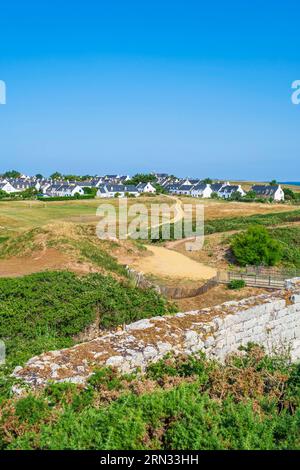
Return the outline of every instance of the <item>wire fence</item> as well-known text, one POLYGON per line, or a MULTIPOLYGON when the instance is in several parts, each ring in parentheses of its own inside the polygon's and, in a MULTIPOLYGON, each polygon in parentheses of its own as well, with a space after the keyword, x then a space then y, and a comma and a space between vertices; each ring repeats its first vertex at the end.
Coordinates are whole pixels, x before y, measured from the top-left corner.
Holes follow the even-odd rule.
POLYGON ((218 272, 218 282, 221 283, 227 284, 234 280, 243 280, 247 286, 259 287, 272 288, 281 288, 285 287, 286 280, 296 277, 300 277, 300 271, 295 269, 289 270, 279 270, 262 266, 247 266, 245 270, 222 271, 218 272))

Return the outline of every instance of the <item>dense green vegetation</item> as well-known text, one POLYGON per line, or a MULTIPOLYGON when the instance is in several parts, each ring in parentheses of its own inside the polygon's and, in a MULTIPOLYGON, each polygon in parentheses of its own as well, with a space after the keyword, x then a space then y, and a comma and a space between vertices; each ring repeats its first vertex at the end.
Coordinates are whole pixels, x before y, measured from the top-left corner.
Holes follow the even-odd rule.
POLYGON ((279 212, 275 213, 263 214, 259 214, 250 216, 219 219, 210 220, 205 223, 205 233, 210 234, 220 232, 224 232, 234 230, 238 230, 245 229, 250 226, 253 225, 273 226, 286 223, 296 222, 300 221, 300 210, 295 210, 293 211, 279 212))
POLYGON ((244 288, 246 285, 245 281, 241 279, 233 279, 235 280, 231 280, 228 284, 228 289, 234 290, 238 290, 244 288))
POLYGON ((246 232, 242 232, 231 237, 231 249, 237 261, 241 266, 250 265, 269 265, 280 264, 281 267, 291 270, 291 274, 295 269, 295 276, 300 268, 300 226, 290 226, 278 228, 268 229, 261 226, 254 226, 248 228, 246 232))
POLYGON ((282 258, 282 250, 280 242, 272 238, 268 230, 264 227, 259 225, 251 226, 245 231, 237 234, 232 238, 231 245, 231 249, 237 261, 241 266, 252 265, 258 265, 275 266, 282 258))
POLYGON ((84 200, 93 199, 95 198, 95 194, 87 194, 81 195, 78 193, 77 193, 73 196, 61 196, 45 197, 41 196, 36 198, 40 201, 45 202, 65 201, 70 200, 84 200))
MULTIPOLYGON (((292 210, 294 211, 289 211, 265 214, 260 214, 242 217, 219 218, 205 221, 204 232, 207 235, 235 230, 241 230, 246 229, 250 226, 255 225, 262 225, 266 227, 274 226, 286 223, 300 222, 300 210, 292 210)), ((171 224, 170 231, 170 239, 174 240, 174 224, 171 224)), ((160 227, 160 240, 153 240, 153 243, 161 241, 162 230, 160 227)), ((195 226, 194 224, 193 230, 195 230, 195 226)))
POLYGON ((155 175, 151 174, 152 173, 148 174, 137 173, 139 174, 135 174, 130 180, 126 181, 126 185, 136 185, 139 183, 149 183, 147 182, 155 183, 157 179, 156 179, 155 175))
POLYGON ((98 274, 92 274, 80 277, 70 272, 47 272, 30 275, 20 278, 0 278, 0 338, 5 342, 7 354, 7 365, 16 364, 21 364, 32 356, 51 349, 66 347, 73 344, 73 336, 80 332, 87 326, 97 319, 100 328, 109 328, 150 316, 161 315, 174 310, 174 306, 170 305, 152 289, 146 290, 141 290, 131 286, 129 281, 120 282, 111 277, 98 274))
POLYGON ((287 227, 271 229, 270 232, 271 236, 279 242, 281 246, 282 254, 281 259, 283 264, 288 267, 300 269, 300 226, 296 227, 287 227))
POLYGON ((189 449, 193 450, 212 449, 300 449, 300 365, 291 365, 285 357, 267 357, 259 347, 250 346, 244 356, 232 356, 224 366, 201 357, 175 358, 170 357, 150 366, 145 376, 121 376, 109 368, 100 370, 90 378, 87 388, 83 389, 71 384, 52 384, 38 394, 30 394, 18 400, 3 399, 0 421, 0 448, 5 449, 126 449, 189 449))

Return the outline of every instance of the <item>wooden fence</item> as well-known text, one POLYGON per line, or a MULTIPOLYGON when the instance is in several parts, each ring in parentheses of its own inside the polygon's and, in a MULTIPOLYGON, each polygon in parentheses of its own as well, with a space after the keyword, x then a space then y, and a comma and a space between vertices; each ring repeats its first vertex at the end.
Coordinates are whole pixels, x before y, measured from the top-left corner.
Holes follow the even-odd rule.
POLYGON ((218 272, 218 283, 228 284, 233 280, 243 280, 247 286, 268 288, 273 289, 280 289, 285 287, 286 280, 295 277, 299 277, 300 273, 294 270, 290 271, 290 270, 279 271, 274 269, 270 269, 265 267, 248 267, 243 271, 224 271, 218 272))

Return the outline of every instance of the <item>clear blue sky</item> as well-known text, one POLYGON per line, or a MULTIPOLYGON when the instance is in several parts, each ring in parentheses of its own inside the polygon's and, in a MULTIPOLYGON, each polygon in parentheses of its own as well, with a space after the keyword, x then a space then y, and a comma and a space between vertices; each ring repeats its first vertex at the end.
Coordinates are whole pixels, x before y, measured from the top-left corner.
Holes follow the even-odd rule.
POLYGON ((0 171, 16 167, 24 172, 49 174, 55 170, 74 173, 131 173, 155 170, 191 176, 265 180, 273 178, 281 180, 299 180, 300 132, 300 106, 291 105, 291 83, 300 77, 300 1, 216 0, 212 2, 182 0, 64 1, 12 1, 0 3, 0 78, 7 83, 7 104, 0 107, 0 171))

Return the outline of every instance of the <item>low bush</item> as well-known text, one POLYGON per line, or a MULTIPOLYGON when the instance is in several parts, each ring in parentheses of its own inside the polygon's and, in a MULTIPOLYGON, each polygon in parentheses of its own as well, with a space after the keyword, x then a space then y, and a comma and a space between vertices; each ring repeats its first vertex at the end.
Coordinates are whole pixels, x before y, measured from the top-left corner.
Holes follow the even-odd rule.
POLYGON ((261 265, 274 266, 282 259, 282 249, 280 243, 272 237, 266 228, 258 225, 249 227, 246 231, 238 234, 233 237, 231 244, 231 249, 237 261, 241 266, 252 265, 261 265))
POLYGON ((169 303, 152 289, 142 290, 131 286, 129 282, 120 282, 111 277, 98 274, 92 274, 80 277, 70 272, 44 272, 18 278, 0 278, 0 337, 5 343, 8 363, 19 364, 30 357, 47 350, 67 347, 73 344, 72 337, 80 332, 98 318, 99 328, 111 328, 143 318, 159 315, 174 311, 175 307, 169 303))
POLYGON ((13 399, 3 401, 0 419, 0 449, 34 449, 57 450, 61 449, 120 450, 152 449, 165 450, 275 450, 300 449, 300 365, 292 365, 287 358, 276 356, 268 357, 261 348, 253 345, 246 348, 243 354, 230 356, 223 365, 202 356, 184 357, 170 357, 149 368, 144 376, 126 377, 108 369, 97 371, 84 389, 71 384, 59 384, 51 385, 35 396, 29 395, 21 400, 13 399))
POLYGON ((228 288, 232 290, 238 290, 243 288, 247 285, 246 284, 244 280, 240 280, 236 279, 237 280, 231 280, 228 285, 228 288))

